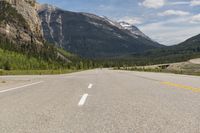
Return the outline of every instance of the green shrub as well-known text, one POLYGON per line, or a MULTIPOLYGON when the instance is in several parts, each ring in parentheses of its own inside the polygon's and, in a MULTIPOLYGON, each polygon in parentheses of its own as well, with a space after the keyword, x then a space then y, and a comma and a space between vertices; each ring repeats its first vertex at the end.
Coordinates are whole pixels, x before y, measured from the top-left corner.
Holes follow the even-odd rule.
POLYGON ((4 65, 4 67, 3 65, 4 70, 11 70, 11 65, 9 61, 7 60, 4 65))

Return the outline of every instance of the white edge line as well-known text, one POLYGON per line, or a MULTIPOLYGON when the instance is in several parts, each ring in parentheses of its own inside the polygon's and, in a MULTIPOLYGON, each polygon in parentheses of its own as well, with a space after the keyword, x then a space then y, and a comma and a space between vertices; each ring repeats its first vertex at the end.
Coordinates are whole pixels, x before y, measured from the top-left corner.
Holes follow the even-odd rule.
POLYGON ((81 98, 78 104, 78 106, 83 106, 84 105, 86 100, 88 96, 88 94, 84 94, 81 98))
POLYGON ((91 89, 93 85, 94 84, 89 84, 88 89, 91 89))
POLYGON ((39 81, 41 82, 37 82, 25 85, 21 86, 8 89, 0 91, 0 93, 3 93, 15 90, 22 88, 23 88, 34 85, 39 84, 45 81, 39 81))

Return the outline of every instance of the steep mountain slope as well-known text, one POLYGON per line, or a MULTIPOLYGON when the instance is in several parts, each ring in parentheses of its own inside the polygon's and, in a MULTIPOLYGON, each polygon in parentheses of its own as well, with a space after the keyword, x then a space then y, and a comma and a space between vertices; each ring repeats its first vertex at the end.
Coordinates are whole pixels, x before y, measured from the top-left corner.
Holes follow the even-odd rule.
POLYGON ((125 29, 130 31, 135 38, 140 37, 140 36, 145 38, 149 40, 152 40, 142 32, 135 26, 123 21, 118 23, 125 29))
POLYGON ((167 63, 171 63, 178 62, 187 61, 190 59, 196 58, 200 58, 200 35, 198 35, 193 37, 192 37, 181 43, 177 45, 165 47, 166 48, 161 48, 153 50, 150 50, 140 55, 140 57, 144 58, 148 57, 149 63, 149 64, 153 63, 154 64, 167 63))
POLYGON ((14 42, 21 43, 31 43, 42 44, 43 40, 43 33, 41 30, 41 24, 40 19, 38 15, 36 10, 37 6, 35 0, 1 0, 0 3, 0 8, 1 12, 0 17, 0 34, 5 37, 8 38, 14 42))
MULTIPOLYGON (((40 18, 38 16, 36 8, 37 8, 37 3, 33 0, 1 0, 0 3, 0 49, 6 52, 1 52, 0 56, 0 60, 6 64, 14 64, 10 62, 16 61, 15 62, 15 66, 11 66, 11 68, 18 69, 24 68, 25 65, 27 69, 38 69, 38 67, 42 68, 52 68, 52 69, 61 67, 65 65, 69 62, 71 62, 66 54, 53 46, 54 45, 50 45, 44 41, 43 34, 41 26, 40 18), (23 62, 20 60, 26 60, 26 64, 22 64, 19 66, 16 62, 23 62), (26 59, 32 59, 33 57, 35 61, 31 64, 26 59), (6 56, 10 53, 14 55, 14 56, 6 56), (15 58, 15 55, 20 57, 22 58, 15 58), (34 65, 39 64, 41 65, 34 65)), ((0 69, 3 69, 3 65, 1 63, 0 69)))
POLYGON ((198 35, 197 35, 188 39, 185 41, 179 44, 172 46, 168 47, 169 54, 170 53, 174 53, 172 52, 177 53, 186 54, 184 55, 188 54, 192 55, 196 54, 200 54, 200 34, 198 35))
POLYGON ((179 44, 174 46, 174 47, 181 48, 196 48, 200 50, 200 34, 198 35, 197 35, 188 39, 185 41, 179 44))
POLYGON ((150 49, 159 47, 163 47, 161 45, 153 41, 146 37, 140 35, 136 35, 132 33, 128 30, 124 28, 118 23, 110 21, 109 19, 86 13, 78 13, 66 11, 57 8, 49 5, 44 5, 39 8, 39 15, 42 21, 43 32, 45 39, 49 42, 57 44, 57 46, 61 47, 73 53, 80 55, 84 57, 94 58, 101 57, 112 57, 130 53, 138 53, 150 49))

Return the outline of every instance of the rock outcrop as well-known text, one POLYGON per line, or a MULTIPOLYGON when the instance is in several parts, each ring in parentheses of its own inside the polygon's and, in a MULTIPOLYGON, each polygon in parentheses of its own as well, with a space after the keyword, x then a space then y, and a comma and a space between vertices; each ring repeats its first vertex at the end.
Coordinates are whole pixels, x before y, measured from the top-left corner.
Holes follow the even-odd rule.
POLYGON ((28 43, 30 42, 38 44, 42 44, 43 40, 43 34, 41 26, 41 22, 37 12, 37 9, 38 5, 35 0, 0 0, 0 7, 3 12, 0 17, 1 18, 3 18, 0 21, 0 33, 4 35, 13 41, 18 41, 22 43, 28 43), (13 17, 14 18, 9 18, 9 17, 13 17))

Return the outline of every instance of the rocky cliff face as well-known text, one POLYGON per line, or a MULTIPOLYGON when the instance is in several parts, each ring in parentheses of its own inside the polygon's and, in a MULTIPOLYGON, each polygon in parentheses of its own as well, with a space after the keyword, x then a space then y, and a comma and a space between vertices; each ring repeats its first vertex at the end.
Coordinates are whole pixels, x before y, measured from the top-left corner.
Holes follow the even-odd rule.
POLYGON ((45 10, 46 11, 44 16, 40 16, 40 17, 42 21, 43 34, 45 39, 50 42, 55 44, 60 47, 62 47, 64 43, 65 43, 64 38, 63 32, 66 32, 64 31, 63 30, 63 17, 62 19, 63 15, 59 13, 60 9, 57 9, 59 8, 46 4, 42 5, 38 5, 37 11, 38 9, 39 14, 45 10))
POLYGON ((0 5, 0 7, 3 12, 0 17, 1 19, 0 28, 0 32, 10 39, 15 40, 13 41, 25 42, 25 43, 29 42, 33 42, 37 44, 42 44, 43 38, 43 34, 41 26, 41 22, 37 12, 37 8, 38 6, 35 0, 0 0, 1 7, 0 5), (13 17, 14 18, 9 18, 9 17, 13 17))

